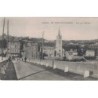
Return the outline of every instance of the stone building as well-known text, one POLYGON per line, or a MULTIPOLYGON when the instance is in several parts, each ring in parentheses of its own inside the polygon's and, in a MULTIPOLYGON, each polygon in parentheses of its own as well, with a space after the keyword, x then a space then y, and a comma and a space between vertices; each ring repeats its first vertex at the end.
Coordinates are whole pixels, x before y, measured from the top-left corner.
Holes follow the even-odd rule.
POLYGON ((95 55, 98 60, 98 43, 94 43, 96 44, 91 44, 89 47, 89 49, 95 51, 95 55))
POLYGON ((55 57, 60 58, 64 57, 63 56, 62 41, 62 36, 59 28, 58 34, 56 40, 55 55, 55 57))
POLYGON ((43 48, 43 52, 46 58, 50 59, 54 57, 54 52, 55 48, 51 46, 44 46, 43 48))
POLYGON ((38 45, 37 43, 33 43, 32 41, 28 41, 27 43, 26 41, 23 47, 23 51, 24 51, 22 54, 23 60, 26 56, 27 59, 35 59, 39 58, 38 45))
POLYGON ((20 48, 21 44, 20 41, 16 40, 12 41, 9 41, 8 43, 8 47, 7 56, 16 57, 20 57, 20 48))

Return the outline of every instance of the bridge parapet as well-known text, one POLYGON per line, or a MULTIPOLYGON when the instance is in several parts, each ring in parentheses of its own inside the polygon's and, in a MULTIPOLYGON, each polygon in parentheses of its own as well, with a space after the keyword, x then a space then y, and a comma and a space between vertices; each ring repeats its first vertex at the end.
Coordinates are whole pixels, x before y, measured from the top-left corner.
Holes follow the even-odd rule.
POLYGON ((82 75, 85 77, 83 78, 91 76, 97 78, 98 78, 98 62, 96 61, 97 62, 94 61, 90 62, 92 61, 82 62, 74 62, 64 61, 50 60, 32 60, 33 63, 43 66, 48 67, 52 67, 54 69, 59 69, 65 72, 70 72, 82 75))

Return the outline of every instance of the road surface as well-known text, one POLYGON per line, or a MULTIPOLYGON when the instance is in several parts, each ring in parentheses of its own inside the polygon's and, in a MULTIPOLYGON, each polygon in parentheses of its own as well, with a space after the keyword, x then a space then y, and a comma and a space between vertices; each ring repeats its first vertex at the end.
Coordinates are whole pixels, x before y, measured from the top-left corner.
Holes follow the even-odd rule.
POLYGON ((44 68, 42 68, 33 64, 27 63, 21 61, 18 61, 14 62, 15 69, 17 74, 17 78, 20 80, 56 80, 54 79, 59 80, 57 79, 61 80, 64 80, 65 78, 59 75, 53 73, 44 68))
POLYGON ((20 61, 13 61, 16 73, 18 80, 97 80, 93 78, 84 78, 83 76, 71 73, 64 73, 63 71, 56 69, 55 70, 51 68, 47 68, 43 66, 37 65, 33 65, 35 64, 31 63, 20 61))

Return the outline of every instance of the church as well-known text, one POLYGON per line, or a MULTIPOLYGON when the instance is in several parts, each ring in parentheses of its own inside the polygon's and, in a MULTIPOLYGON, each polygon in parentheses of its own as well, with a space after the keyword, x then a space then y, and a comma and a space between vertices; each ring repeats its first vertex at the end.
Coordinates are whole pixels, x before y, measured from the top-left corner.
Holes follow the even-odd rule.
POLYGON ((58 34, 56 38, 55 53, 55 57, 58 58, 62 58, 63 57, 63 53, 62 42, 62 37, 60 29, 58 30, 58 34))

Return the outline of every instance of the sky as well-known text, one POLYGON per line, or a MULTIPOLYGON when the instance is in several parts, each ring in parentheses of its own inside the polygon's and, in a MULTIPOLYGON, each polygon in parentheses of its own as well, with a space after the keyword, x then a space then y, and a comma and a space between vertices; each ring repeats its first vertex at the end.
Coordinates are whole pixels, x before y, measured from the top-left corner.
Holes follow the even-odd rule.
MULTIPOLYGON (((43 31, 44 33, 44 38, 48 40, 55 40, 59 30, 60 29, 63 41, 64 40, 87 40, 98 39, 98 18, 87 18, 79 17, 81 18, 75 17, 77 18, 69 17, 71 18, 65 17, 6 17, 5 20, 6 20, 5 25, 5 31, 4 31, 6 34, 7 30, 7 20, 9 20, 9 31, 10 35, 24 37, 32 37, 41 38, 42 36, 43 31)), ((1 16, 0 21, 0 35, 2 34, 3 24, 4 17, 3 19, 1 16)))

